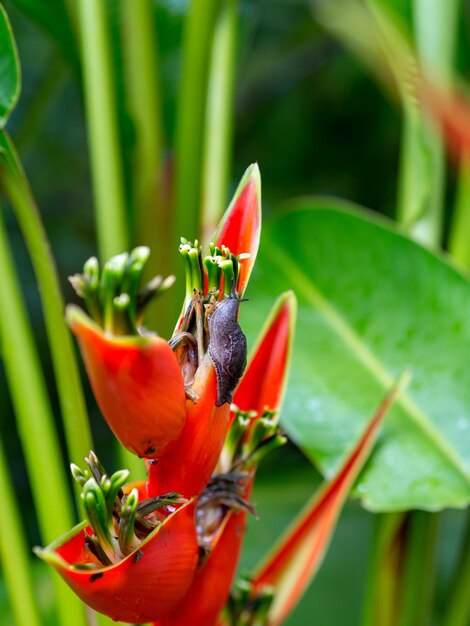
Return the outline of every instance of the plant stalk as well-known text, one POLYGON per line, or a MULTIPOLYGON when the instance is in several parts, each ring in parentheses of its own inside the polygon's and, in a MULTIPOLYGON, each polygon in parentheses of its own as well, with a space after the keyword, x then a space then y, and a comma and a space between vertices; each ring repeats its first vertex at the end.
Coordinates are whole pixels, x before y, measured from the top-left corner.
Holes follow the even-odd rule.
POLYGON ((14 494, 14 489, 8 478, 8 468, 2 444, 0 440, 0 500, 2 504, 2 531, 0 535, 0 560, 5 582, 12 607, 13 614, 17 624, 26 624, 30 626, 41 626, 41 619, 35 596, 31 573, 30 556, 21 518, 20 510, 14 494))
POLYGON ((470 595, 469 591, 470 587, 470 514, 467 514, 467 524, 460 553, 460 560, 448 593, 448 601, 442 626, 468 626, 470 619, 470 595))
MULTIPOLYGON (((192 238, 198 233, 202 177, 202 158, 209 66, 216 17, 219 4, 216 0, 193 0, 189 6, 184 31, 182 65, 176 127, 172 227, 170 233, 170 245, 176 250, 182 236, 192 238)), ((178 284, 184 284, 184 273, 175 253, 172 269, 178 280, 178 284)), ((171 313, 174 320, 180 313, 178 302, 174 300, 171 313)))
POLYGON ((99 251, 102 261, 127 250, 129 246, 120 140, 119 135, 115 85, 113 71, 109 27, 106 14, 106 4, 100 1, 88 0, 77 0, 77 12, 80 30, 84 91, 94 194, 97 231, 99 251))
POLYGON ((80 464, 92 445, 87 413, 81 385, 79 372, 72 340, 64 320, 64 304, 55 265, 44 228, 27 180, 11 143, 7 145, 13 161, 5 160, 0 167, 0 182, 9 199, 25 240, 39 287, 43 306, 44 318, 56 380, 69 457, 75 463, 80 464))
POLYGON ((212 53, 205 128, 205 140, 200 230, 203 242, 208 243, 216 228, 226 203, 230 169, 233 127, 235 70, 236 62, 237 6, 236 0, 225 0, 216 23, 212 53))
POLYGON ((397 589, 403 558, 402 540, 400 534, 406 514, 400 513, 381 514, 377 517, 373 543, 373 551, 370 562, 366 587, 366 592, 363 610, 363 616, 361 626, 397 626, 398 622, 397 589))
POLYGON ((457 195, 453 219, 451 225, 449 240, 449 252, 456 262, 466 269, 470 269, 470 164, 468 160, 463 157, 460 167, 457 195))
MULTIPOLYGON (((47 544, 69 529, 74 522, 60 454, 60 447, 38 355, 20 290, 2 220, 0 220, 0 277, 4 296, 0 300, 0 340, 6 375, 16 416, 18 430, 25 458, 39 524, 42 541, 47 544)), ((58 611, 63 624, 70 626, 82 626, 86 624, 83 606, 79 599, 54 575, 58 611)))
MULTIPOLYGON (((148 245, 152 252, 143 274, 144 280, 150 280, 157 275, 168 275, 171 271, 172 246, 169 234, 171 227, 171 214, 169 209, 168 184, 165 174, 164 143, 165 144, 162 114, 159 59, 154 16, 154 6, 151 0, 125 0, 122 4, 124 63, 126 72, 127 96, 129 111, 133 119, 135 140, 133 148, 132 189, 132 212, 135 222, 133 226, 135 245, 148 245)), ((165 299, 162 303, 158 301, 152 304, 146 316, 146 324, 154 327, 165 336, 173 331, 174 321, 165 299)))
MULTIPOLYGON (((129 249, 129 242, 121 151, 116 100, 116 91, 113 70, 109 28, 105 3, 92 0, 77 0, 77 12, 79 24, 85 100, 89 134, 89 140, 93 182, 98 243, 99 251, 102 261, 129 249)), ((140 477, 143 471, 138 459, 125 451, 119 446, 120 463, 131 470, 134 479, 140 477)))
MULTIPOLYGON (((442 138, 432 123, 427 120, 417 121, 417 113, 412 103, 406 103, 404 107, 404 122, 402 136, 402 150, 400 168, 400 193, 398 214, 400 221, 410 228, 411 234, 421 241, 433 246, 438 246, 442 239, 445 184, 445 155, 442 138)), ((438 0, 413 0, 415 41, 421 67, 428 76, 441 82, 449 80, 455 47, 456 28, 459 4, 457 0, 442 2, 438 0)))
POLYGON ((159 73, 159 67, 154 22, 153 3, 149 0, 126 0, 122 3, 123 21, 123 39, 128 103, 134 126, 135 137, 132 180, 136 238, 136 245, 148 245, 153 251, 148 263, 150 278, 159 273, 167 271, 168 243, 168 213, 165 209, 163 194, 163 135, 159 73))
POLYGON ((426 626, 430 624, 432 609, 432 602, 435 579, 436 559, 436 549, 440 514, 414 511, 409 514, 405 557, 402 575, 399 585, 401 593, 400 604, 399 626, 426 626))

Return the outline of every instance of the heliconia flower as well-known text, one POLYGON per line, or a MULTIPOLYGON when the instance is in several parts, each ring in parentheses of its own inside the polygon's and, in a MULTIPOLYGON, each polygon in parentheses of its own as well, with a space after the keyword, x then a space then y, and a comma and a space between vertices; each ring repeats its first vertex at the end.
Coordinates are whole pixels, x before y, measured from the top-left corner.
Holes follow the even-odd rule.
POLYGON ((304 510, 292 524, 273 551, 254 573, 251 583, 250 601, 267 592, 272 601, 268 611, 266 623, 270 626, 277 626, 283 623, 295 606, 320 565, 334 530, 337 519, 351 487, 358 475, 370 453, 385 414, 408 382, 409 376, 406 372, 394 386, 384 399, 362 435, 334 477, 324 485, 306 506, 304 510))
POLYGON ((211 243, 209 255, 203 258, 199 244, 182 240, 180 251, 186 263, 187 275, 185 305, 175 333, 169 343, 145 330, 142 325, 143 311, 150 299, 169 286, 171 278, 163 281, 159 276, 143 288, 138 287, 142 272, 150 251, 144 247, 114 257, 105 264, 101 274, 97 260, 93 257, 85 264, 83 273, 70 278, 77 292, 84 299, 91 318, 74 306, 67 308, 67 321, 77 337, 96 399, 103 415, 116 436, 127 449, 143 458, 159 460, 157 485, 153 479, 153 469, 149 476, 150 494, 161 493, 169 482, 168 466, 172 465, 172 486, 190 497, 203 489, 215 466, 228 428, 229 403, 246 363, 246 340, 238 324, 239 297, 245 287, 258 250, 261 222, 259 169, 254 164, 247 171, 228 210, 222 219, 215 242, 211 243), (180 467, 179 476, 173 472, 176 466, 180 467), (163 460, 171 452, 173 460, 163 460))
POLYGON ((55 568, 66 582, 86 604, 113 619, 134 623, 142 623, 159 619, 171 611, 185 594, 192 582, 198 559, 198 542, 194 521, 196 500, 190 500, 164 519, 139 546, 123 559, 109 566, 103 566, 89 550, 85 535, 91 531, 84 522, 46 548, 36 550, 37 555, 55 568))
MULTIPOLYGON (((287 292, 278 298, 256 343, 245 372, 234 395, 234 402, 246 412, 255 411, 259 416, 253 416, 251 426, 267 410, 279 414, 289 367, 296 313, 296 300, 293 292, 287 292), (264 371, 259 370, 264 363, 264 371), (261 384, 264 377, 267 383, 261 384)), ((185 597, 178 604, 177 609, 157 626, 213 626, 217 623, 218 617, 228 598, 235 574, 245 532, 247 510, 243 509, 227 512, 212 544, 210 552, 197 571, 194 581, 185 597)), ((229 472, 231 464, 236 463, 238 471, 245 471, 246 475, 240 497, 248 502, 251 495, 258 459, 249 458, 244 461, 240 456, 233 458, 237 453, 232 447, 233 439, 246 438, 240 430, 229 441, 227 454, 222 454, 226 467, 220 469, 229 472)), ((239 456, 244 454, 243 443, 248 449, 248 456, 256 451, 249 449, 249 441, 244 441, 238 448, 239 456)), ((259 440, 256 444, 262 448, 263 441, 259 440)))
POLYGON ((106 333, 76 306, 68 306, 67 311, 67 321, 78 341, 96 400, 111 429, 123 446, 140 457, 153 458, 158 456, 180 437, 186 418, 186 401, 184 384, 178 362, 167 341, 155 336, 116 336, 106 333))

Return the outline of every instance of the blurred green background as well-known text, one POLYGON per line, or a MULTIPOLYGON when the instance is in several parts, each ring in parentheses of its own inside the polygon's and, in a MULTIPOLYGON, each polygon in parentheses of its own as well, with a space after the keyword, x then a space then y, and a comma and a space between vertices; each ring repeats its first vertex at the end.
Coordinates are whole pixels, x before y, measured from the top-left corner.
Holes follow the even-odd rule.
MULTIPOLYGON (((263 185, 263 210, 267 216, 286 199, 309 194, 341 196, 389 216, 394 214, 400 131, 400 112, 352 56, 334 40, 313 20, 310 3, 304 0, 253 0, 240 3, 231 191, 250 162, 259 161, 263 185)), ((34 11, 35 2, 15 0, 5 1, 17 41, 23 74, 23 93, 7 127, 15 141, 45 222, 67 302, 74 298, 66 277, 78 270, 89 256, 96 253, 89 160, 76 47, 61 15, 62 2, 50 0, 56 9, 53 21, 34 11)), ((327 558, 312 588, 287 623, 291 626, 334 626, 359 624, 375 516, 364 512, 356 502, 351 502, 344 511, 327 558)), ((320 476, 292 445, 266 461, 253 497, 261 519, 251 521, 241 565, 245 569, 255 563, 320 482, 320 476)), ((155 1, 155 21, 162 72, 162 87, 168 167, 171 168, 183 20, 188 4, 183 0, 155 1)), ((3 372, 0 381, 2 411, 0 429, 7 448, 16 490, 20 495, 31 544, 39 542, 35 521, 29 510, 30 493, 3 372)), ((6 216, 24 291, 53 397, 55 393, 36 283, 24 245, 11 214, 6 216)), ((445 512, 441 528, 438 600, 446 594, 449 567, 454 563, 463 520, 461 512, 445 512)), ((109 433, 88 392, 89 407, 97 450, 107 465, 114 466, 109 433)), ((124 107, 120 108, 124 158, 128 175, 133 130, 124 107)), ((13 626, 4 588, 0 585, 0 624, 13 626)), ((459 68, 466 70, 467 53, 464 45, 459 53, 459 68)), ((114 16, 120 2, 109 1, 110 17, 114 16)), ((49 600, 47 585, 40 600, 44 606, 49 600)))

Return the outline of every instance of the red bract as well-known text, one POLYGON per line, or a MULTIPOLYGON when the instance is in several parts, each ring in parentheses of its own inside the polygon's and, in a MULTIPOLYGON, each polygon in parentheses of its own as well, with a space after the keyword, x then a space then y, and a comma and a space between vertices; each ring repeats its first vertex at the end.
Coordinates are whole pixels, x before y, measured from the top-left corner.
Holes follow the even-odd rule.
POLYGON ((186 416, 186 404, 184 384, 178 363, 172 350, 166 341, 158 337, 111 336, 103 331, 77 307, 71 305, 67 310, 67 319, 71 329, 77 337, 90 381, 98 404, 109 426, 124 447, 140 457, 153 458, 159 455, 175 442, 183 428, 186 416))
POLYGON ((193 583, 185 597, 179 602, 175 611, 152 626, 212 626, 217 623, 219 614, 226 602, 231 587, 239 556, 246 525, 246 514, 234 511, 228 513, 217 534, 212 545, 210 554, 197 571, 193 583))
POLYGON ((261 182, 257 164, 253 164, 247 170, 239 185, 232 201, 221 221, 214 236, 214 243, 218 246, 224 245, 228 247, 234 255, 249 253, 250 257, 241 262, 241 269, 237 287, 237 291, 243 294, 255 262, 259 245, 261 228, 261 182))
POLYGON ((217 390, 216 372, 210 359, 207 354, 196 373, 193 389, 197 396, 197 401, 187 400, 187 410, 185 426, 177 443, 171 451, 163 456, 155 463, 151 461, 147 463, 148 475, 148 491, 150 497, 169 491, 176 491, 186 496, 199 495, 206 485, 217 463, 225 438, 229 423, 230 405, 226 403, 219 407, 216 406, 217 390))
POLYGON ((54 567, 68 584, 83 601, 96 610, 118 620, 135 623, 141 623, 161 618, 175 607, 178 601, 184 596, 192 582, 198 559, 198 542, 194 523, 195 501, 191 500, 168 517, 130 555, 117 563, 106 567, 100 565, 95 557, 89 553, 85 540, 85 525, 81 524, 68 535, 43 550, 36 550, 39 556, 54 567), (88 565, 93 569, 79 569, 88 565))

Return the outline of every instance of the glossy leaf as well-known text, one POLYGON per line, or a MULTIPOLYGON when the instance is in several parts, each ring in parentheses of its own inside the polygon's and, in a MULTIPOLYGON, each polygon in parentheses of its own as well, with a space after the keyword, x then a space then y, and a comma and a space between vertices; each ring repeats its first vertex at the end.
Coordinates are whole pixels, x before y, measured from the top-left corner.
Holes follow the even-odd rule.
POLYGON ((356 488, 366 507, 372 510, 403 510, 414 507, 434 510, 449 506, 462 507, 470 502, 470 370, 467 363, 470 346, 470 286, 467 280, 442 259, 392 229, 386 222, 338 200, 305 199, 299 201, 266 226, 252 289, 257 299, 257 308, 248 319, 241 318, 244 328, 253 332, 265 315, 275 291, 284 288, 293 288, 299 300, 299 316, 293 360, 292 382, 288 390, 282 421, 289 434, 326 475, 331 476, 344 456, 357 440, 364 425, 364 418, 400 371, 409 366, 414 374, 410 387, 393 409, 382 439, 356 488))
POLYGON ((19 96, 21 84, 19 59, 16 46, 8 17, 4 7, 0 4, 0 128, 5 125, 11 112, 15 106, 19 96))

